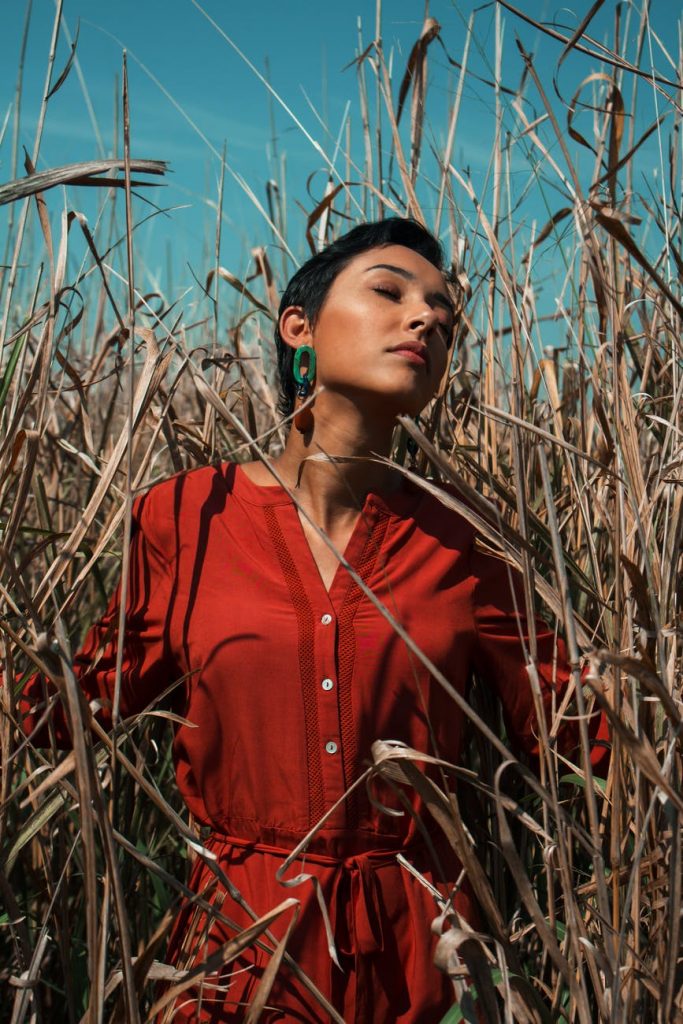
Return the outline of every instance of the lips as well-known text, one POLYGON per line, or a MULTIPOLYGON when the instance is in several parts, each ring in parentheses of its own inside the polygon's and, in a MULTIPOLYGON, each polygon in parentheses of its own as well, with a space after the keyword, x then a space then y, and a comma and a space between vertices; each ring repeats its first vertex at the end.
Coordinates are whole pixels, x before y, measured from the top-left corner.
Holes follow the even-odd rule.
POLYGON ((402 356, 414 364, 428 367, 429 361, 427 345, 417 342, 406 341, 388 350, 402 356))

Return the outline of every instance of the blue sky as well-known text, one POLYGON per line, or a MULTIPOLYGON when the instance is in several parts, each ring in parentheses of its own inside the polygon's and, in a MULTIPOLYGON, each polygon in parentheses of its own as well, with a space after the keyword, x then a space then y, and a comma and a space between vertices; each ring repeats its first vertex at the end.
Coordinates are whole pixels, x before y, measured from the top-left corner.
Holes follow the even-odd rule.
MULTIPOLYGON (((217 156, 226 142, 228 172, 225 185, 222 263, 236 273, 243 273, 251 246, 273 243, 269 229, 234 177, 240 175, 265 204, 265 182, 276 172, 272 151, 271 110, 279 154, 285 154, 290 243, 297 259, 305 255, 303 207, 312 209, 306 182, 317 199, 322 195, 326 179, 321 157, 240 56, 190 0, 64 0, 66 28, 73 36, 79 19, 78 66, 49 103, 39 168, 91 159, 100 155, 93 115, 106 155, 112 155, 115 102, 119 102, 122 47, 128 48, 133 155, 169 160, 171 170, 164 188, 148 193, 156 203, 179 208, 168 217, 154 217, 137 236, 138 261, 147 268, 150 282, 166 278, 169 264, 176 282, 192 282, 187 263, 201 280, 211 265, 220 160, 217 156)), ((203 8, 261 73, 268 59, 273 87, 329 155, 347 110, 350 117, 356 155, 361 153, 355 68, 345 68, 357 53, 359 18, 365 45, 373 36, 376 3, 367 0, 313 5, 303 2, 205 0, 203 8)), ((452 162, 467 169, 486 203, 491 180, 487 176, 494 131, 492 89, 471 79, 466 85, 452 162)), ((459 61, 468 17, 477 10, 470 68, 483 77, 492 77, 494 4, 433 0, 428 12, 440 22, 445 49, 459 61)), ((24 78, 20 140, 30 151, 42 92, 54 10, 52 0, 34 0, 24 78)), ((0 176, 9 180, 14 92, 25 3, 15 0, 4 9, 0 57, 0 118, 10 117, 0 151, 0 176)), ((393 61, 395 94, 425 14, 421 0, 384 0, 382 26, 385 52, 393 61)), ((523 70, 514 36, 516 32, 537 56, 537 68, 549 93, 560 46, 504 11, 503 81, 516 88, 523 70)), ((439 47, 430 48, 429 130, 439 142, 445 137, 448 111, 458 76, 439 47)), ((572 28, 590 5, 581 3, 573 12, 554 4, 520 0, 517 6, 536 17, 572 28)), ((561 69, 560 87, 568 98, 582 76, 597 68, 594 62, 574 54, 561 69)), ((652 23, 670 43, 677 30, 668 0, 652 0, 652 23)), ((609 40, 613 32, 615 3, 608 0, 590 31, 599 39, 609 40)), ((543 223, 556 196, 530 196, 527 214, 543 223)), ((96 196, 73 188, 66 201, 94 217, 96 196)), ((643 150, 642 173, 652 176, 660 160, 655 139, 643 150)), ((638 121, 648 124, 653 115, 652 93, 641 89, 638 121)), ((63 32, 55 67, 63 67, 69 48, 63 32)), ((662 73, 673 73, 654 44, 654 63, 662 73)), ((65 199, 54 191, 50 206, 58 213, 65 199)))

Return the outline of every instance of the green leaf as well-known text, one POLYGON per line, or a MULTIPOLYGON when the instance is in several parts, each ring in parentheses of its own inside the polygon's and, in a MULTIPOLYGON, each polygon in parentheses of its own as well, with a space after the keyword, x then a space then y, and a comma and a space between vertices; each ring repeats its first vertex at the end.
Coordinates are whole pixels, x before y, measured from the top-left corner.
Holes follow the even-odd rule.
POLYGON ((0 383, 0 412, 4 406, 18 360, 25 340, 28 336, 28 331, 26 331, 17 337, 12 348, 9 359, 0 383))
POLYGON ((59 791, 43 803, 40 808, 31 815, 24 826, 15 837, 13 841, 3 854, 5 875, 9 876, 23 847, 32 839, 51 818, 67 804, 68 799, 64 791, 59 791))
MULTIPOLYGON (((568 773, 559 779, 560 783, 569 783, 577 786, 580 788, 585 788, 585 779, 580 775, 573 773, 568 773)), ((594 775, 593 780, 600 788, 604 792, 606 788, 606 780, 594 775)))
MULTIPOLYGON (((470 1006, 463 1009, 459 1001, 452 1006, 438 1024, 461 1024, 466 1021, 466 1024, 478 1024, 477 1020, 470 1012, 470 1006)), ((502 981, 502 973, 500 969, 495 969, 491 971, 491 977, 492 983, 496 986, 500 985, 502 981)), ((472 1006, 477 1003, 478 997, 476 986, 472 985, 468 990, 472 1006)))

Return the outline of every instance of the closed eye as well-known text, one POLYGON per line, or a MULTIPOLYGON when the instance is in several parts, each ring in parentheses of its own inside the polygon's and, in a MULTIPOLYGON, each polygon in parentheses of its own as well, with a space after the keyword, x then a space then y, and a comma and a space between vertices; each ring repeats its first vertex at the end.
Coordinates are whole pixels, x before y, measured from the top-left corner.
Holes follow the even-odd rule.
MULTIPOLYGON (((438 331, 447 347, 449 347, 452 339, 452 335, 453 325, 438 322, 436 325, 438 331)), ((376 293, 384 295, 396 301, 400 301, 401 297, 400 292, 392 289, 374 285, 373 289, 376 293)))
POLYGON ((393 290, 385 288, 379 287, 374 287, 373 290, 378 293, 388 296, 396 300, 400 299, 400 294, 393 290))

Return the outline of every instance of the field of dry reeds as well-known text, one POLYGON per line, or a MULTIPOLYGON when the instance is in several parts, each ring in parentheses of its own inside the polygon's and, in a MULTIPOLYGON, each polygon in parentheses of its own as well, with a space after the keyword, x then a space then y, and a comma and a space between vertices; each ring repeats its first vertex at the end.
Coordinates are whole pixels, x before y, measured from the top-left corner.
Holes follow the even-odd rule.
MULTIPOLYGON (((482 908, 482 933, 446 916, 435 968, 453 977, 453 1007, 442 1024, 472 1019, 477 1004, 489 1022, 668 1022, 683 1019, 682 878, 681 538, 683 533, 682 190, 681 50, 675 24, 667 41, 654 38, 646 2, 618 7, 611 46, 590 34, 597 3, 577 28, 539 37, 559 58, 581 52, 584 71, 563 103, 520 45, 517 89, 501 87, 502 20, 513 36, 518 17, 506 2, 495 7, 491 81, 475 80, 491 106, 491 159, 484 196, 453 157, 477 28, 474 16, 456 45, 429 16, 407 62, 383 52, 379 19, 357 52, 358 116, 338 139, 344 159, 325 156, 326 186, 298 235, 278 205, 287 183, 269 189, 262 235, 254 238, 250 272, 244 281, 220 262, 220 216, 213 258, 190 307, 148 289, 136 256, 137 197, 166 167, 130 154, 125 74, 123 79, 121 159, 34 172, 49 98, 44 103, 32 155, 0 192, 11 209, 0 283, 0 639, 4 676, 0 720, 0 1018, 13 1022, 143 1021, 150 1015, 157 978, 186 979, 164 965, 164 942, 200 840, 174 789, 169 714, 152 711, 105 734, 90 726, 70 668, 72 656, 126 563, 132 497, 152 482, 192 465, 277 452, 286 430, 278 420, 271 335, 289 249, 300 258, 362 219, 408 213, 439 233, 453 264, 453 288, 463 306, 451 370, 430 410, 397 429, 396 460, 406 462, 406 433, 416 437, 423 474, 453 483, 486 539, 525 574, 525 597, 565 636, 575 676, 570 710, 581 718, 582 751, 575 764, 562 760, 552 742, 563 706, 542 734, 538 781, 505 748, 498 711, 474 685, 468 757, 478 782, 446 792, 426 782, 417 753, 397 764, 428 795, 430 808, 461 858, 482 908), (36 747, 23 735, 17 706, 23 678, 37 667, 56 682, 73 730, 73 751, 36 747), (426 131, 428 69, 451 53, 453 88, 439 146, 426 131), (614 749, 607 778, 594 778, 588 757, 587 714, 599 706, 610 718, 614 749), (97 189, 101 212, 94 225, 73 206, 74 184, 97 189), (639 170, 642 151, 654 145, 660 172, 655 179, 639 170), (547 215, 525 220, 525 198, 542 196, 547 215), (641 131, 634 113, 644 96, 656 115, 641 131), (493 501, 500 528, 486 526, 493 501), (652 72, 653 45, 664 74, 652 72)), ((265 918, 224 952, 226 961, 253 941, 273 949, 265 918)), ((51 58, 45 96, 61 83, 51 58)), ((248 1019, 258 1020, 266 989, 248 1019)))

